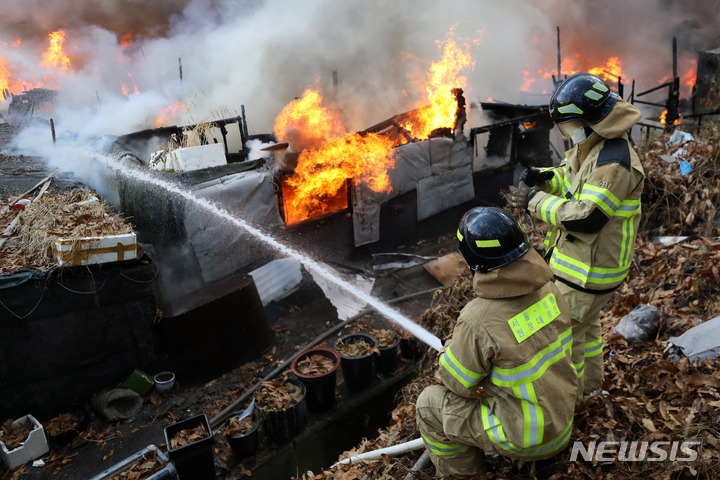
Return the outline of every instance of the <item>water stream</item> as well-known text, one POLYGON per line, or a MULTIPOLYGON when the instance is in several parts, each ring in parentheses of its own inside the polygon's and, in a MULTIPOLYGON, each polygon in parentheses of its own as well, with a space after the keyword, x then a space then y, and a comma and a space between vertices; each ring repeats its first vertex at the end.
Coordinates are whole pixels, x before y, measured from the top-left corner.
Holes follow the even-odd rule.
POLYGON ((398 325, 418 339, 436 350, 440 350, 442 344, 438 338, 376 297, 361 291, 339 276, 329 268, 314 260, 305 254, 276 240, 273 236, 230 213, 220 205, 206 198, 198 197, 191 192, 183 190, 176 185, 126 164, 119 164, 117 159, 106 155, 94 154, 93 156, 106 167, 121 174, 126 177, 159 187, 188 201, 214 215, 240 228, 284 255, 296 259, 311 273, 320 277, 333 284, 358 300, 364 302, 390 321, 398 325))

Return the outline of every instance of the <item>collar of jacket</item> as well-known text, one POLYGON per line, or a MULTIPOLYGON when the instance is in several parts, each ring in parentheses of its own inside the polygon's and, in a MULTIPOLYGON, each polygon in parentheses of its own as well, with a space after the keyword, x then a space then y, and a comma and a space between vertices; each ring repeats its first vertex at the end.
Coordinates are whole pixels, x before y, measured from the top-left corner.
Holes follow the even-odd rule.
POLYGON ((608 115, 598 123, 589 125, 591 129, 604 138, 618 138, 622 136, 636 124, 642 117, 641 112, 633 105, 619 98, 616 103, 608 115))
POLYGON ((553 272, 532 246, 526 254, 509 264, 484 274, 476 272, 473 278, 473 287, 477 296, 483 298, 510 298, 524 295, 534 292, 553 279, 553 272))

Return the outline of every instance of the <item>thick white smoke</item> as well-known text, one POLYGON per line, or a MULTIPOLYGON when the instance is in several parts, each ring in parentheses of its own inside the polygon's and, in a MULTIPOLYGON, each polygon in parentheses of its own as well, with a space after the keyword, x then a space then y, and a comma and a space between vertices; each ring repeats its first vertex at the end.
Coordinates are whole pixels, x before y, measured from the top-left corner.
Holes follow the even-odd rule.
MULTIPOLYGON (((544 1, 412 0, 311 0, 297 1, 187 0, 170 2, 162 0, 68 0, 61 2, 37 0, 0 0, 0 57, 14 64, 18 76, 41 82, 42 71, 37 67, 51 30, 66 30, 65 50, 73 63, 73 73, 62 76, 54 119, 59 132, 118 135, 151 127, 161 109, 178 99, 185 103, 189 113, 177 123, 198 121, 219 106, 237 112, 244 104, 251 133, 272 133, 274 118, 286 104, 310 86, 319 87, 343 109, 350 130, 362 129, 422 103, 423 92, 416 83, 441 56, 437 44, 454 28, 456 38, 470 42, 475 68, 466 74, 468 84, 465 93, 469 102, 491 98, 502 101, 531 103, 534 97, 521 94, 525 71, 554 71, 557 63, 556 27, 560 26, 563 56, 575 56, 598 64, 616 55, 621 60, 627 81, 637 80, 637 91, 653 87, 672 72, 672 37, 677 37, 680 69, 690 67, 698 52, 718 47, 718 1, 688 2, 677 0, 552 0, 544 1), (119 41, 129 33, 133 41, 125 47, 119 41), (338 87, 333 87, 333 71, 337 72, 338 87), (177 59, 182 58, 182 83, 177 59), (123 84, 130 94, 122 94, 123 84)), ((536 93, 553 89, 550 78, 532 85, 536 93)))

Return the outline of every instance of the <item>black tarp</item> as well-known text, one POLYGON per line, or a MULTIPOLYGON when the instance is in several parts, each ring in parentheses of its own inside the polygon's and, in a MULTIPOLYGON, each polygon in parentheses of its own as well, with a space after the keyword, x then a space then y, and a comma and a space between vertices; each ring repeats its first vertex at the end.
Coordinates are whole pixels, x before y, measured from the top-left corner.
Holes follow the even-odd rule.
POLYGON ((39 418, 48 418, 64 411, 75 404, 85 404, 94 393, 122 382, 135 368, 148 369, 157 361, 157 342, 153 333, 156 310, 154 284, 157 273, 156 266, 145 259, 106 264, 64 268, 40 274, 24 272, 0 276, 0 418, 14 418, 29 413, 39 418))

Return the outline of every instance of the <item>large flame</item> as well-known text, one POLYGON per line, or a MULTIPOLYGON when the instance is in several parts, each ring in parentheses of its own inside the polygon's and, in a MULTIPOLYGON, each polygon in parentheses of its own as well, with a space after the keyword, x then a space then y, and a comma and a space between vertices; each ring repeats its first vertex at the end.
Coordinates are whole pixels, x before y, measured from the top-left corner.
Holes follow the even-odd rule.
POLYGON ((403 125, 416 139, 427 139, 433 131, 439 128, 453 127, 457 111, 457 100, 452 94, 453 88, 466 88, 466 80, 461 74, 464 70, 474 68, 474 63, 469 52, 469 45, 460 45, 451 37, 452 31, 444 42, 437 42, 443 53, 441 60, 432 63, 427 76, 427 83, 425 87, 426 99, 429 104, 419 109, 411 120, 403 125))
POLYGON ((68 56, 63 51, 63 46, 65 39, 65 30, 59 30, 49 34, 50 41, 50 45, 42 57, 41 66, 48 69, 55 69, 62 73, 72 71, 70 60, 68 56))
MULTIPOLYGON (((285 107, 275 121, 275 134, 278 141, 289 143, 288 152, 299 153, 294 171, 283 183, 283 200, 286 225, 292 225, 314 217, 347 208, 348 204, 347 186, 349 181, 364 183, 376 192, 392 192, 388 170, 394 168, 394 147, 399 144, 399 136, 370 133, 362 134, 349 134, 344 127, 342 118, 338 111, 325 105, 321 93, 309 88, 302 96, 285 107)), ((446 41, 437 43, 442 52, 442 59, 432 64, 422 87, 423 97, 421 105, 399 122, 411 138, 426 139, 437 129, 454 127, 458 105, 453 89, 466 87, 466 80, 461 75, 462 70, 473 67, 468 44, 460 45, 451 37, 452 29, 446 41)))
POLYGON ((355 134, 349 135, 343 127, 339 113, 323 105, 322 94, 316 90, 308 89, 302 96, 285 107, 275 121, 275 134, 279 141, 288 143, 290 151, 300 152, 293 175, 287 178, 283 186, 283 199, 286 223, 290 225, 347 207, 347 183, 349 179, 364 181, 375 191, 390 191, 391 187, 387 171, 394 166, 391 140, 374 134, 363 135, 355 134))

